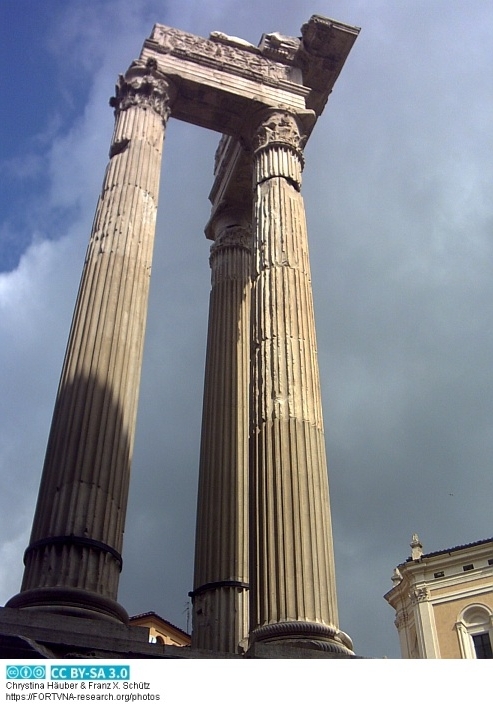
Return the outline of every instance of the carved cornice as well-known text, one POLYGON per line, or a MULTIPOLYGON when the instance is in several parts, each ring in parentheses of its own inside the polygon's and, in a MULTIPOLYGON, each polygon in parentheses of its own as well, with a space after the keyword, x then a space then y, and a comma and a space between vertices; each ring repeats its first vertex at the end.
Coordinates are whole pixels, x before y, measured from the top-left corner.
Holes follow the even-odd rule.
POLYGON ((289 64, 295 64, 297 57, 297 53, 300 47, 300 39, 283 35, 278 32, 263 34, 259 47, 263 55, 279 62, 283 62, 289 64))
POLYGON ((149 59, 145 65, 134 62, 124 76, 120 74, 115 89, 115 96, 110 99, 110 104, 115 110, 115 117, 118 113, 135 106, 155 111, 162 119, 165 124, 171 112, 170 104, 174 90, 170 81, 162 74, 157 71, 157 62, 153 59, 149 59))

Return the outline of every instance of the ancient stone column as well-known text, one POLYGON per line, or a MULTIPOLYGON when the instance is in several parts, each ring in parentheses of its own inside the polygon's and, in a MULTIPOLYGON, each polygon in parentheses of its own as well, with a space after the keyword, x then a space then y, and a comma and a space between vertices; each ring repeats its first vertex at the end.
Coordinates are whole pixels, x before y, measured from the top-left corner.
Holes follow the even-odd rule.
POLYGON ((126 612, 116 601, 119 576, 122 565, 121 554, 136 417, 158 196, 162 149, 165 126, 169 114, 170 86, 152 59, 146 63, 134 63, 124 77, 120 76, 112 102, 116 117, 109 162, 97 208, 83 272, 53 417, 30 543, 25 554, 25 571, 21 592, 10 600, 8 607, 32 608, 126 621, 126 612))
POLYGON ((252 336, 250 477, 252 502, 251 515, 251 554, 250 643, 261 641, 279 641, 310 645, 342 655, 352 654, 351 640, 338 629, 335 576, 325 448, 304 204, 300 191, 303 162, 303 137, 300 119, 286 112, 273 110, 265 114, 253 138, 255 203, 254 226, 254 270, 252 286, 252 336))
POLYGON ((243 218, 233 211, 216 216, 213 226, 215 241, 211 248, 210 263, 212 272, 206 364, 199 478, 194 578, 192 646, 196 648, 231 653, 239 652, 240 644, 248 634, 248 420, 250 348, 251 217, 243 218))

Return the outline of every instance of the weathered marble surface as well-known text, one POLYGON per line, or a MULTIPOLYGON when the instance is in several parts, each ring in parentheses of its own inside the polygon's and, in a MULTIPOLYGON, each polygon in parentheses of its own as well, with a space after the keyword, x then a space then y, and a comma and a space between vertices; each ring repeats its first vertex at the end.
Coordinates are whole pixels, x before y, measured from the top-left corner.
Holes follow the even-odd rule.
POLYGON ((140 377, 164 132, 169 116, 223 133, 216 156, 211 218, 205 233, 213 242, 211 253, 212 282, 203 420, 194 591, 194 646, 211 652, 236 653, 249 646, 258 649, 278 641, 300 643, 345 657, 351 654, 351 641, 338 628, 330 515, 304 205, 300 190, 304 147, 360 30, 315 15, 302 27, 300 39, 273 33, 263 36, 258 47, 216 31, 207 39, 156 24, 137 61, 119 78, 114 98, 115 126, 107 168, 91 234, 56 403, 21 592, 7 606, 34 614, 44 611, 126 622, 126 611, 116 602, 140 377))

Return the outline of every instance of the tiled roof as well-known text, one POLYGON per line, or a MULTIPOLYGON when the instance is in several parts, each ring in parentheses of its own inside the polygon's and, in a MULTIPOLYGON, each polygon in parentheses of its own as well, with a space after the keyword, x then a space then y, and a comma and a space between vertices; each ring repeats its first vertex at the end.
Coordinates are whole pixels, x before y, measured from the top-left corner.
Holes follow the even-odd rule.
POLYGON ((132 616, 129 617, 129 621, 133 621, 139 619, 154 617, 181 633, 185 636, 190 637, 189 634, 184 631, 183 630, 162 617, 154 611, 149 611, 143 613, 132 616))
MULTIPOLYGON (((461 550, 470 548, 489 543, 493 543, 493 537, 466 544, 457 546, 428 553, 423 553, 422 558, 426 558, 433 557, 450 553, 461 550)), ((406 562, 412 562, 414 561, 412 557, 408 557, 406 562)))

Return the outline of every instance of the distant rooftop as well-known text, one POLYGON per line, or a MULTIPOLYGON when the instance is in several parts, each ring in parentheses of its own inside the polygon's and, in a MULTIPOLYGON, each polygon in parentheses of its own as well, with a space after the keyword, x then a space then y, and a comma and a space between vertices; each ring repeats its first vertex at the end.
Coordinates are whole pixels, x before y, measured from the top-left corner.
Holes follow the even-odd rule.
MULTIPOLYGON (((467 544, 460 545, 450 548, 440 550, 424 554, 422 554, 420 559, 423 558, 428 558, 446 554, 450 554, 454 552, 482 545, 489 543, 493 543, 493 537, 491 538, 485 539, 477 541, 467 544)), ((407 557, 406 562, 412 562, 415 560, 411 557, 407 557)))
POLYGON ((153 618, 157 619, 157 620, 181 633, 186 637, 191 637, 184 630, 173 624, 169 621, 153 611, 150 611, 132 616, 130 616, 129 620, 130 622, 142 619, 153 618))

